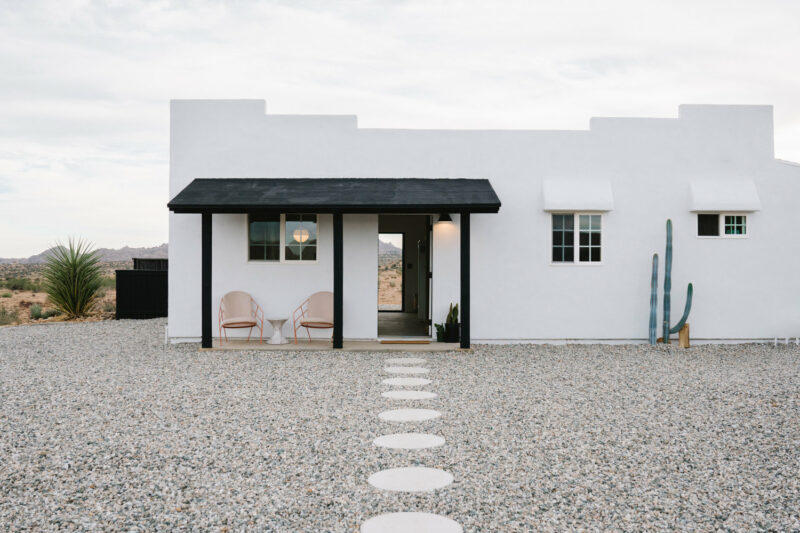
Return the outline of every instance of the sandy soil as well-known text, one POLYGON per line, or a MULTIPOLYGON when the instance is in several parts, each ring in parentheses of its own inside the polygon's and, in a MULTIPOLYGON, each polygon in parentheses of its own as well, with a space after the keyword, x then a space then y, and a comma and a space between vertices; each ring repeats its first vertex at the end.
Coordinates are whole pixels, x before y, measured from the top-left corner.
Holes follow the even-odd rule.
MULTIPOLYGON (((0 306, 8 310, 16 310, 18 314, 18 320, 13 323, 19 325, 50 322, 57 322, 66 320, 63 316, 56 316, 46 319, 32 320, 30 314, 30 308, 38 303, 45 311, 54 308, 48 300, 47 294, 43 292, 21 291, 14 291, 0 287, 0 306)), ((105 294, 96 305, 96 311, 90 316, 79 320, 81 321, 90 321, 114 318, 114 312, 112 306, 116 305, 116 290, 105 290, 105 294)))
POLYGON ((386 309, 394 308, 399 309, 402 307, 402 275, 401 270, 402 262, 398 259, 387 259, 379 263, 379 285, 378 302, 379 308, 386 309))

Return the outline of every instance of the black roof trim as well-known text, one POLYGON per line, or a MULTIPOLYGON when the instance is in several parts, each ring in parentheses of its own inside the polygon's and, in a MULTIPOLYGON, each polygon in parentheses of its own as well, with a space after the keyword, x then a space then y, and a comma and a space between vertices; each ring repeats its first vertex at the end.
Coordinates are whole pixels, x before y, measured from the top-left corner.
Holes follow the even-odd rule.
POLYGON ((498 213, 501 203, 488 179, 363 178, 214 178, 210 179, 195 179, 168 203, 168 208, 175 213, 236 213, 255 212, 356 213, 430 213, 451 212, 498 213))

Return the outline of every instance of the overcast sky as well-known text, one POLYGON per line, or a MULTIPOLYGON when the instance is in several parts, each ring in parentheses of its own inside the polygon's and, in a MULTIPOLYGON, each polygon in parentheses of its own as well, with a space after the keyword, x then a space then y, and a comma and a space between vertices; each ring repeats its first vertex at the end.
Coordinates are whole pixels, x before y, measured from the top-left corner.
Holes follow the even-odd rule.
POLYGON ((168 101, 177 98, 264 98, 270 113, 357 114, 361 127, 587 129, 590 116, 675 116, 680 103, 734 103, 775 105, 776 157, 800 162, 800 1, 528 0, 517 2, 372 1, 192 2, 0 1, 0 257, 28 257, 71 235, 81 236, 101 247, 150 246, 167 241, 168 101))

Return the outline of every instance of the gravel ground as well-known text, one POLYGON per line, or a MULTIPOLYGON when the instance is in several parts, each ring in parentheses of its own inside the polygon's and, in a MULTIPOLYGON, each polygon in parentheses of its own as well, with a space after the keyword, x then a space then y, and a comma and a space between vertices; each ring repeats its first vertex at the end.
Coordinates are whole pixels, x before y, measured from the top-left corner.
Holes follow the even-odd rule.
POLYGON ((598 530, 800 530, 800 349, 794 346, 705 346, 689 349, 635 346, 482 346, 469 353, 424 354, 437 399, 403 403, 381 397, 384 360, 399 354, 267 352, 199 352, 196 345, 164 346, 164 320, 0 327, 0 524, 9 529, 279 531, 356 531, 363 520, 385 511, 416 510, 447 515, 464 526, 465 531, 598 530), (370 441, 401 427, 377 419, 381 410, 409 405, 440 409, 444 416, 414 427, 447 438, 441 448, 411 452, 376 448, 370 441), (377 470, 414 464, 445 469, 454 475, 455 483, 430 495, 383 493, 369 486, 366 478, 377 470))

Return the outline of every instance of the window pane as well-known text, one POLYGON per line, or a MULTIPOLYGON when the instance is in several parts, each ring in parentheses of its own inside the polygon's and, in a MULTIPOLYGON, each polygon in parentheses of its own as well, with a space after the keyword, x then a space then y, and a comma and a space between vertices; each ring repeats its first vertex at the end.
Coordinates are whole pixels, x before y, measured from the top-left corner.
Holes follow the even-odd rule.
POLYGON ((592 247, 591 250, 591 261, 594 262, 600 262, 601 260, 601 249, 598 247, 592 247))
POLYGON ((564 248, 564 257, 563 261, 566 262, 573 262, 574 260, 574 248, 572 247, 567 247, 569 248, 564 248))
POLYGON ((580 230, 584 231, 590 229, 590 225, 591 217, 588 215, 580 215, 579 218, 580 230))
POLYGON ((579 259, 581 262, 585 262, 589 261, 589 248, 581 247, 579 251, 579 259))
POLYGON ((287 215, 287 219, 285 225, 285 239, 286 245, 297 245, 308 240, 308 235, 303 230, 301 221, 289 221, 289 215, 287 215))
POLYGON ((301 248, 298 244, 294 246, 285 246, 285 261, 295 261, 300 259, 301 255, 301 248))
POLYGON ((574 215, 570 214, 552 214, 553 222, 553 228, 558 230, 569 229, 573 229, 573 219, 574 215))
POLYGON ((279 244, 280 219, 278 215, 250 215, 249 227, 250 241, 253 244, 279 244))
POLYGON ((553 245, 555 246, 559 246, 563 245, 563 233, 560 231, 553 231, 553 236, 552 234, 553 241, 553 245))
POLYGON ((302 227, 308 234, 308 238, 305 244, 316 244, 317 240, 317 227, 316 222, 308 221, 303 221, 302 227))
POLYGON ((552 252, 552 261, 555 262, 563 262, 564 260, 564 254, 563 256, 564 249, 560 247, 553 247, 552 252))
POLYGON ((271 261, 277 261, 280 259, 279 252, 280 248, 279 245, 272 245, 264 247, 264 251, 265 255, 264 259, 271 261))
POLYGON ((593 232, 592 234, 591 232, 591 245, 594 246, 600 246, 601 242, 601 233, 597 232, 593 232))
POLYGON ((278 220, 267 222, 261 222, 260 224, 264 225, 265 229, 265 244, 279 246, 280 244, 280 223, 279 218, 278 220))
POLYGON ((719 236, 719 214, 698 214, 698 236, 719 236))
POLYGON ((260 246, 255 246, 251 245, 249 248, 249 260, 265 260, 264 253, 264 247, 260 246))
POLYGON ((579 237, 579 243, 581 246, 585 246, 589 244, 589 236, 590 234, 586 232, 580 232, 579 237))
POLYGON ((574 232, 570 230, 570 231, 564 233, 564 242, 565 246, 572 247, 574 243, 574 232))
POLYGON ((302 248, 302 260, 309 260, 311 261, 316 260, 316 246, 306 246, 302 248))
POLYGON ((596 231, 599 231, 601 228, 601 216, 599 215, 591 215, 591 228, 596 231))

